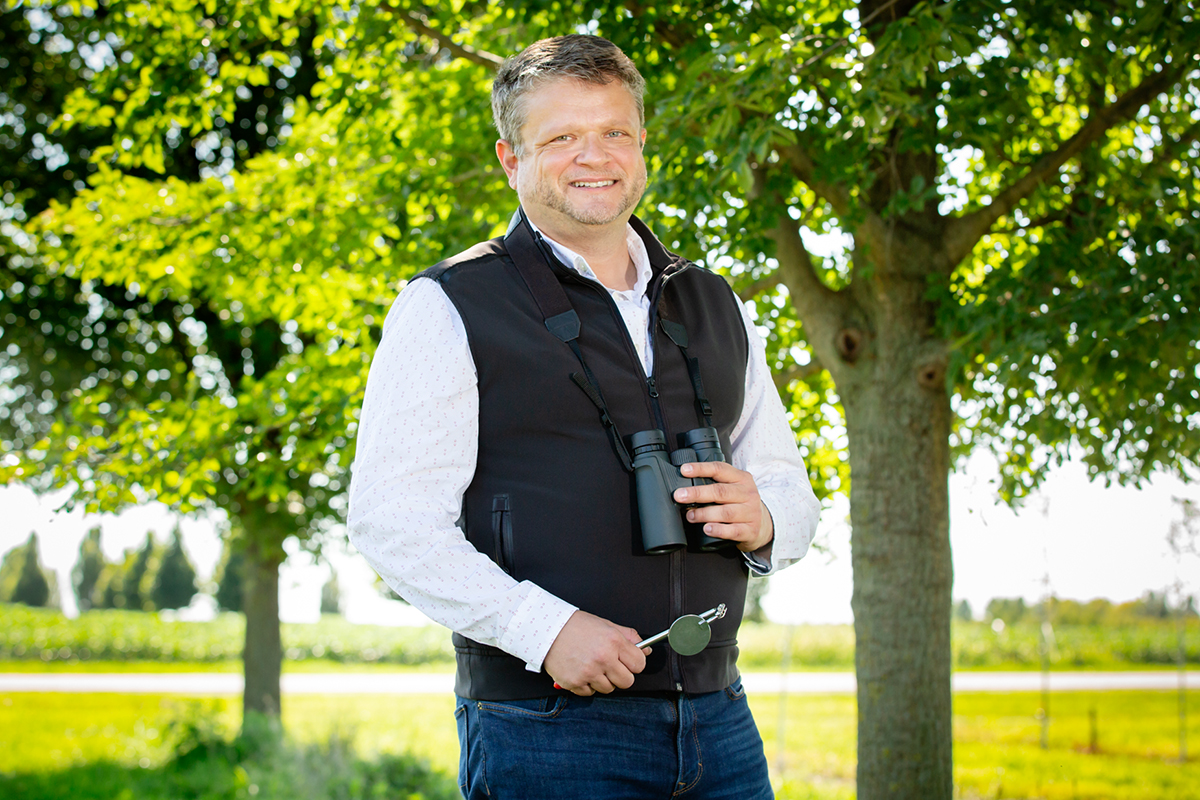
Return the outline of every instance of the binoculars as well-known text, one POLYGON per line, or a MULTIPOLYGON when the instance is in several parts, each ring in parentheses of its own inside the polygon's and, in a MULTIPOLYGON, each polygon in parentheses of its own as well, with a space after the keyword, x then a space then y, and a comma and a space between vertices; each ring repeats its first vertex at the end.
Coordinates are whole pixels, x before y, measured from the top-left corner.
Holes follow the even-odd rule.
POLYGON ((703 552, 712 552, 729 545, 730 541, 705 535, 700 523, 685 523, 683 514, 688 509, 698 504, 678 504, 673 496, 677 489, 714 483, 711 479, 701 477, 691 478, 681 475, 680 466, 694 462, 725 461, 717 430, 712 427, 692 429, 681 436, 684 446, 668 453, 664 433, 657 429, 638 432, 630 437, 637 503, 644 550, 647 555, 665 554, 687 546, 690 540, 686 533, 690 531, 693 549, 703 552))

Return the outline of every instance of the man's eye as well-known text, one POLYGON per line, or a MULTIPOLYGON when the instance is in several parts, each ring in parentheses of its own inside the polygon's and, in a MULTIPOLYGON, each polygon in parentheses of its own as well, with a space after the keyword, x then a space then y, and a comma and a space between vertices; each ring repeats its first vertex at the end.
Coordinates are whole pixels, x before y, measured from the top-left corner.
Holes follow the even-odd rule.
POLYGON ((612 138, 622 137, 626 135, 624 131, 612 131, 607 135, 612 138))

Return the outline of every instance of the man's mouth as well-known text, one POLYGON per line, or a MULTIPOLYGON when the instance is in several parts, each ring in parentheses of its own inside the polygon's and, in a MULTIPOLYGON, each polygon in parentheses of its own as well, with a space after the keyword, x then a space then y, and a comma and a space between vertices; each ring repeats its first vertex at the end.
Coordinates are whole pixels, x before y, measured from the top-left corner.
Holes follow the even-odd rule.
POLYGON ((574 181, 570 182, 570 186, 577 188, 601 188, 614 185, 617 181, 609 179, 611 180, 591 181, 574 181))

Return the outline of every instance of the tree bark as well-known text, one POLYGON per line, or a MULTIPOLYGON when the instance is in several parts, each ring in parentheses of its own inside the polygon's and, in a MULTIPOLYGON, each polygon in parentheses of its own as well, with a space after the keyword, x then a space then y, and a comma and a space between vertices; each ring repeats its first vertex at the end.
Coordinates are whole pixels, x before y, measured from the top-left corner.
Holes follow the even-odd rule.
POLYGON ((278 717, 281 710, 281 675, 282 653, 278 595, 279 585, 278 574, 280 561, 272 557, 264 557, 260 550, 252 545, 249 551, 246 566, 244 603, 245 625, 243 714, 256 713, 278 717))
POLYGON ((257 714, 278 719, 281 712, 281 677, 282 651, 279 610, 279 568, 286 556, 282 544, 290 528, 274 505, 262 499, 249 499, 244 497, 238 499, 238 521, 241 526, 246 559, 244 564, 243 609, 246 622, 243 657, 244 675, 243 709, 245 718, 257 714))
MULTIPOLYGON (((876 284, 860 300, 873 329, 858 336, 859 345, 837 368, 836 380, 846 413, 851 474, 850 485, 858 711, 857 797, 861 800, 950 800, 953 789, 950 670, 950 628, 952 575, 948 507, 949 440, 952 410, 946 385, 946 344, 932 337, 931 313, 924 300, 925 280, 914 270, 901 269, 884 278, 878 271, 871 283, 888 282, 886 291, 876 284)), ((897 247, 895 256, 922 263, 917 254, 897 247)))

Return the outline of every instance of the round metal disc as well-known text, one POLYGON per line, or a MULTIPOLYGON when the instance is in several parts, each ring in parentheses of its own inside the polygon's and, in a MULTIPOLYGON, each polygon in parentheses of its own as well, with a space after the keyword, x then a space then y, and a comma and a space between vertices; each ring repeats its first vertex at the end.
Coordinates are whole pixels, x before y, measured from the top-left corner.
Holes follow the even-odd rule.
POLYGON ((690 656, 699 653, 708 645, 712 635, 711 628, 707 621, 696 615, 686 615, 677 619, 670 627, 668 637, 669 644, 679 655, 690 656))

